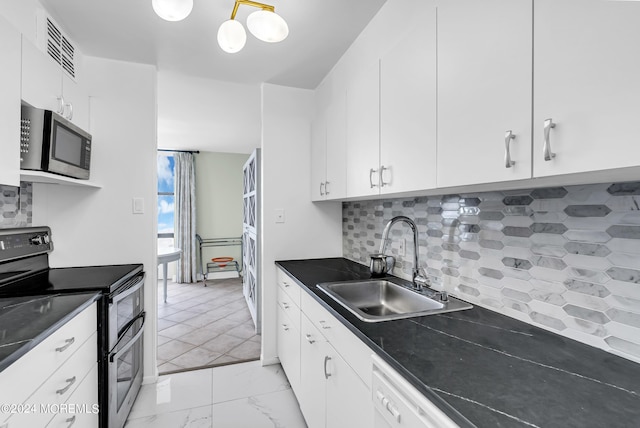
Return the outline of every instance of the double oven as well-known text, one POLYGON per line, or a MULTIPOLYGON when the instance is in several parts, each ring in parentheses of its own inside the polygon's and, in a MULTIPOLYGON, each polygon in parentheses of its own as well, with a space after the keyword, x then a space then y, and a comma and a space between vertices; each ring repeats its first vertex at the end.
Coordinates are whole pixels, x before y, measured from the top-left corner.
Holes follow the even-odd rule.
POLYGON ((16 297, 88 292, 99 292, 97 325, 98 335, 99 416, 101 428, 119 428, 123 427, 142 383, 143 333, 145 320, 144 301, 145 274, 142 264, 135 264, 56 268, 49 268, 48 255, 53 249, 51 231, 47 226, 15 229, 0 229, 0 297, 16 297))

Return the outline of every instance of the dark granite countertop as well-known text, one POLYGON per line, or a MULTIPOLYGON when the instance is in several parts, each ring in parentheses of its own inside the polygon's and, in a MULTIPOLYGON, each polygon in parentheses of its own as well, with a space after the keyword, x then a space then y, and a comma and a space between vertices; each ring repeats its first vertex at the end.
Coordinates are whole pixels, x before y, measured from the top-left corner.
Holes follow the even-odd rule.
POLYGON ((498 427, 640 427, 640 365, 598 349, 477 306, 470 310, 380 323, 362 322, 316 287, 316 283, 370 278, 368 267, 340 258, 281 261, 275 263, 294 277, 300 286, 331 312, 375 352, 392 366, 428 398, 461 426, 498 427))
POLYGON ((0 372, 9 366, 86 308, 99 298, 100 294, 93 292, 86 293, 46 295, 10 298, 0 298, 0 372))

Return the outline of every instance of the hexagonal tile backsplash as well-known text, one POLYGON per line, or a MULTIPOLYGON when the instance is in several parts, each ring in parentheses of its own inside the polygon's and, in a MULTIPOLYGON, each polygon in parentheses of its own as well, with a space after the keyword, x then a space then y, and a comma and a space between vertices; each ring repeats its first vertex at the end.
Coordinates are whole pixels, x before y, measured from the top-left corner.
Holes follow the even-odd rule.
POLYGON ((20 187, 15 187, 0 185, 0 228, 26 227, 32 224, 32 183, 23 182, 20 187))
MULTIPOLYGON (((414 219, 419 229, 419 264, 427 273, 433 285, 471 302, 584 342, 640 363, 640 182, 634 182, 424 197, 343 203, 343 257, 368 265, 370 254, 379 251, 383 227, 393 216, 404 215, 414 219)), ((395 274, 410 279, 413 266, 413 236, 408 227, 401 223, 393 226, 386 252, 397 258, 395 274), (402 238, 406 243, 405 256, 399 256, 402 238)))

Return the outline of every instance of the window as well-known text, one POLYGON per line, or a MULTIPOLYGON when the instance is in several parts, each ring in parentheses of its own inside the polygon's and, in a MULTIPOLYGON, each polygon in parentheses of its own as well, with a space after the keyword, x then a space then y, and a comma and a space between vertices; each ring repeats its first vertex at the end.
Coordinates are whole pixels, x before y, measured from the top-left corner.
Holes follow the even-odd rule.
POLYGON ((158 234, 159 246, 173 246, 174 230, 174 215, 175 199, 174 188, 175 166, 173 155, 172 153, 160 152, 157 159, 158 193, 158 234))

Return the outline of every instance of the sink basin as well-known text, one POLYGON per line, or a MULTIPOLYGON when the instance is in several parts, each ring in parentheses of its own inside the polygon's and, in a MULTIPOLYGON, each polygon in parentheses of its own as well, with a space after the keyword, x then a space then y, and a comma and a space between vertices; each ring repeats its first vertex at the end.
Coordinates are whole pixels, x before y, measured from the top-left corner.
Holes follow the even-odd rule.
POLYGON ((377 322, 430 315, 473 308, 470 304, 450 296, 447 301, 441 301, 435 298, 435 292, 427 290, 423 293, 414 291, 389 279, 372 279, 351 281, 321 283, 317 286, 324 292, 360 319, 366 322, 377 322), (434 294, 434 298, 427 297, 428 293, 434 294))

